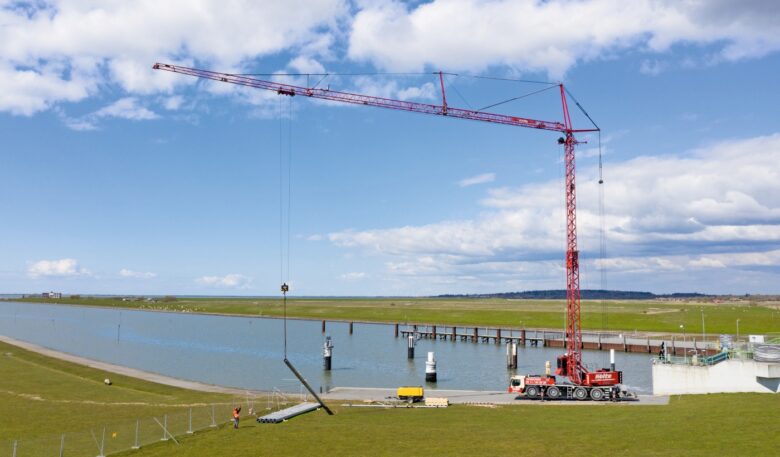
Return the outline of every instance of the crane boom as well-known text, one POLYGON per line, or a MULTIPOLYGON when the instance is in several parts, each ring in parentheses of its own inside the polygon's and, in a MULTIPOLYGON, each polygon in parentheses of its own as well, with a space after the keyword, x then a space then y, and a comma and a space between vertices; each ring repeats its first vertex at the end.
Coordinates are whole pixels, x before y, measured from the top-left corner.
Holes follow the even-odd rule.
POLYGON ((582 343, 580 313, 580 292, 579 253, 577 244, 575 161, 575 145, 579 143, 574 137, 574 133, 598 131, 598 128, 586 129, 573 129, 563 84, 559 84, 563 114, 563 122, 539 120, 522 117, 452 107, 447 104, 442 73, 438 72, 442 93, 442 105, 437 105, 399 100, 313 87, 304 87, 258 79, 247 76, 216 72, 163 63, 154 63, 153 69, 167 71, 222 82, 272 91, 280 95, 293 96, 302 96, 325 100, 464 119, 559 132, 565 135, 558 140, 564 147, 564 158, 566 171, 565 182, 565 191, 567 222, 567 248, 565 261, 567 274, 567 347, 566 354, 558 358, 558 373, 567 376, 576 384, 581 384, 587 371, 582 364, 582 343))

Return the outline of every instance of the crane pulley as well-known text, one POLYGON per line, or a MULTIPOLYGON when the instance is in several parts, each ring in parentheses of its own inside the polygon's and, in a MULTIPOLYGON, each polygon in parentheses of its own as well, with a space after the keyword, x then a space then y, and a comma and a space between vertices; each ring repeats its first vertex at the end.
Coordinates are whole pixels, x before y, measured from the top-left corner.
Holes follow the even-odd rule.
POLYGON ((588 372, 582 363, 582 349, 579 258, 577 239, 575 156, 575 146, 580 143, 575 137, 575 133, 598 132, 598 128, 575 129, 572 125, 566 96, 567 92, 563 84, 559 84, 563 121, 549 121, 454 107, 447 104, 442 72, 437 72, 441 86, 442 98, 441 105, 413 102, 313 87, 305 87, 254 78, 248 76, 217 72, 163 63, 155 63, 152 69, 167 71, 200 78, 271 91, 287 96, 301 96, 325 100, 463 119, 558 132, 564 135, 557 141, 564 147, 566 219, 566 232, 567 248, 565 258, 567 282, 566 354, 558 358, 558 374, 566 376, 577 386, 586 382, 588 372))

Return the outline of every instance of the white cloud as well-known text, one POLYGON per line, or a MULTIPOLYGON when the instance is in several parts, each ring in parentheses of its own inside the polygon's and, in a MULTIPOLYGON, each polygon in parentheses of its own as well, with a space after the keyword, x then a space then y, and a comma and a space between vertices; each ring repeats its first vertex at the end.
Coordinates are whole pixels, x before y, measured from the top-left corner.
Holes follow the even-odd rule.
POLYGON ((116 118, 136 121, 143 120, 152 120, 160 118, 156 113, 140 105, 137 97, 125 97, 114 102, 98 110, 79 118, 71 118, 66 116, 60 111, 60 116, 68 127, 74 130, 81 131, 85 131, 96 130, 98 122, 102 119, 107 118, 116 118))
POLYGON ((780 37, 776 25, 780 20, 780 6, 772 1, 731 2, 727 0, 710 1, 638 0, 627 2, 619 0, 552 1, 520 0, 440 0, 409 4, 390 0, 378 2, 365 2, 353 21, 348 54, 354 59, 370 61, 379 67, 399 71, 417 71, 427 67, 479 71, 495 65, 505 65, 521 71, 540 70, 558 78, 578 62, 594 59, 630 48, 641 48, 653 52, 662 52, 679 43, 718 45, 717 59, 730 60, 762 56, 780 49, 780 37))
POLYGON ((224 276, 203 276, 195 281, 201 284, 208 286, 243 289, 249 287, 252 279, 240 274, 228 274, 224 276))
POLYGON ((458 182, 459 187, 466 187, 475 185, 493 182, 495 179, 495 173, 485 173, 463 179, 458 182))
MULTIPOLYGON (((728 270, 757 267, 780 267, 780 189, 780 134, 742 140, 726 141, 678 155, 643 156, 605 168, 606 221, 609 257, 604 265, 610 270, 626 273, 669 272, 709 269, 728 270)), ((560 266, 565 248, 565 232, 562 181, 530 184, 517 189, 499 188, 489 190, 482 203, 486 210, 477 219, 453 220, 417 226, 330 233, 329 240, 339 247, 359 250, 385 258, 389 275, 446 279, 454 276, 479 278, 493 290, 506 288, 508 278, 534 279, 536 286, 561 285, 560 266)), ((581 167, 577 178, 579 237, 584 269, 597 267, 599 227, 597 169, 581 167)))
POLYGON ((327 54, 334 42, 333 35, 340 32, 341 23, 348 13, 347 1, 341 0, 297 0, 273 2, 187 0, 116 2, 46 0, 22 6, 14 2, 0 3, 0 110, 28 116, 58 103, 81 101, 107 85, 114 85, 131 94, 147 94, 173 91, 176 87, 194 84, 194 79, 152 70, 151 65, 158 60, 223 68, 239 67, 255 58, 287 50, 309 54, 327 54))
POLYGON ((181 96, 178 95, 165 98, 163 105, 165 109, 174 111, 179 109, 183 103, 185 99, 181 96))
POLYGON ((351 272, 340 275, 340 279, 351 281, 365 279, 368 275, 364 272, 351 272))
MULTIPOLYGON (((189 0, 114 2, 44 0, 23 5, 14 1, 0 4, 0 110, 27 116, 63 103, 77 102, 107 90, 126 96, 161 94, 172 97, 162 102, 165 109, 177 109, 176 90, 197 84, 197 80, 166 72, 152 71, 151 64, 159 61, 238 72, 249 69, 261 58, 284 53, 292 56, 287 68, 301 72, 325 72, 324 62, 335 60, 346 46, 348 58, 394 71, 417 70, 429 67, 477 71, 496 68, 515 73, 543 71, 558 78, 579 62, 607 57, 629 50, 659 54, 678 44, 710 45, 708 63, 759 57, 780 50, 780 36, 775 25, 780 21, 780 8, 776 2, 639 0, 628 2, 617 0, 550 1, 522 0, 439 0, 403 3, 395 1, 299 0, 272 2, 189 0)), ((437 96, 435 83, 406 87, 384 83, 356 82, 354 86, 375 94, 390 94, 400 99, 432 100, 437 96)), ((648 57, 641 69, 654 74, 667 66, 659 59, 648 57)), ((219 84, 203 84, 211 93, 224 95, 243 94, 238 88, 219 88, 219 84)), ((253 104, 262 104, 262 95, 250 95, 253 104)), ((89 129, 86 123, 71 122, 72 128, 89 129)))
POLYGON ((48 277, 68 277, 85 276, 89 275, 89 271, 81 267, 75 259, 66 258, 57 260, 42 260, 31 263, 28 267, 28 275, 33 278, 48 277))
POLYGON ((119 271, 120 276, 128 278, 145 279, 150 279, 158 276, 154 273, 150 272, 139 272, 123 268, 119 271))

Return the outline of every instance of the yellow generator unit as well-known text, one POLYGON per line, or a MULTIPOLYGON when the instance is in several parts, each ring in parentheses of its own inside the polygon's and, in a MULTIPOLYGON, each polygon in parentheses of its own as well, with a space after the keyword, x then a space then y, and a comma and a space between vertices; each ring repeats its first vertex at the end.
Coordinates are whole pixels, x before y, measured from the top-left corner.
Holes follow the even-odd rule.
POLYGON ((402 386, 397 389, 397 397, 401 400, 407 401, 411 403, 421 401, 424 397, 424 390, 422 386, 402 386))

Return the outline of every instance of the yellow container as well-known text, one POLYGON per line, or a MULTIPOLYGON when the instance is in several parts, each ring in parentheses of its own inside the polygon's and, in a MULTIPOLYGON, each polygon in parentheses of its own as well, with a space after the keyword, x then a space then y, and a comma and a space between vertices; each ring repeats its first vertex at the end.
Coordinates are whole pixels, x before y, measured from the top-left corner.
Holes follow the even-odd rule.
POLYGON ((397 397, 402 400, 406 400, 417 401, 422 400, 424 396, 424 391, 423 387, 419 386, 402 386, 397 389, 397 397))

